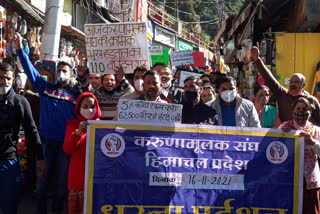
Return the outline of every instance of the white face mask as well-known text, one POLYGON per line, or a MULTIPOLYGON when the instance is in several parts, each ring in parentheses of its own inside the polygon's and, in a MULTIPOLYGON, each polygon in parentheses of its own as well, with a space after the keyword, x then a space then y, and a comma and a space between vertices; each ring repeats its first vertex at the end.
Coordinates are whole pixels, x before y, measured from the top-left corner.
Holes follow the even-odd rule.
POLYGON ((143 85, 142 87, 143 81, 143 79, 138 79, 134 82, 134 86, 137 91, 142 92, 143 90, 143 85))
POLYGON ((4 95, 8 93, 11 88, 11 86, 7 87, 0 87, 0 95, 4 95))
POLYGON ((81 108, 80 109, 80 113, 85 119, 89 120, 93 118, 96 112, 96 108, 85 109, 81 108))
POLYGON ((167 88, 171 86, 171 81, 169 79, 169 81, 163 84, 162 86, 163 88, 167 88))
POLYGON ((229 103, 230 102, 234 101, 235 97, 236 99, 237 92, 234 90, 225 90, 227 91, 223 91, 220 96, 221 96, 221 97, 224 101, 229 103))
POLYGON ((67 73, 62 72, 58 72, 57 75, 57 81, 60 82, 65 82, 69 81, 69 78, 67 73))

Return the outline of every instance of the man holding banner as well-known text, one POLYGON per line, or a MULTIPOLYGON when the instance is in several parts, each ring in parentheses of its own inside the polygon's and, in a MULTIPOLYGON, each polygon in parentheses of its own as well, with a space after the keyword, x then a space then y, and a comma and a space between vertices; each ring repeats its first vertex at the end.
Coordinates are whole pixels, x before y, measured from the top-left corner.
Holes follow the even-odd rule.
POLYGON ((219 95, 212 103, 207 104, 211 106, 217 111, 218 117, 218 121, 219 125, 226 126, 254 127, 261 127, 258 115, 256 110, 252 102, 246 99, 240 97, 237 93, 235 81, 232 77, 222 77, 216 81, 216 85, 217 91, 219 95))
POLYGON ((168 103, 168 101, 161 99, 160 94, 162 84, 160 82, 160 78, 159 74, 155 71, 153 70, 149 70, 151 71, 146 72, 143 77, 143 94, 137 98, 135 99, 140 100, 151 101, 155 102, 164 103, 168 103))

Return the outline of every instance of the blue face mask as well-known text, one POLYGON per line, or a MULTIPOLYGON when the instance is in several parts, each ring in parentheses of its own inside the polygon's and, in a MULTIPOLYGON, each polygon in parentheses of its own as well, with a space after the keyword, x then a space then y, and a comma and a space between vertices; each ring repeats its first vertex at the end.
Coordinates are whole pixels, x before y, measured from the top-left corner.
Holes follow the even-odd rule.
POLYGON ((197 98, 199 94, 197 93, 199 92, 195 92, 185 91, 184 97, 185 95, 185 100, 188 102, 194 102, 197 98))

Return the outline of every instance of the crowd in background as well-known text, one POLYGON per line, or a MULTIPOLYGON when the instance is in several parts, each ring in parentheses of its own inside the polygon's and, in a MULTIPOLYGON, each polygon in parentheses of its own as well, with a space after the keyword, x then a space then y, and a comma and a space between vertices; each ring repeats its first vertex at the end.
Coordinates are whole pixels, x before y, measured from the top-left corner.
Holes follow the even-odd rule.
POLYGON ((68 213, 83 213, 86 140, 87 120, 117 120, 117 108, 119 99, 132 99, 163 103, 182 104, 182 124, 199 124, 240 127, 273 128, 278 128, 284 131, 297 130, 305 139, 305 164, 303 205, 304 213, 319 213, 320 170, 317 159, 320 154, 319 134, 320 112, 320 106, 318 100, 303 89, 306 83, 304 75, 296 73, 290 78, 289 90, 281 86, 259 57, 259 49, 255 46, 251 51, 251 58, 257 69, 263 77, 266 85, 257 85, 254 92, 254 100, 243 99, 238 92, 237 83, 231 76, 217 72, 212 72, 208 75, 203 73, 201 77, 191 76, 184 80, 184 87, 179 87, 181 72, 188 68, 177 67, 175 72, 169 67, 162 63, 155 63, 150 71, 143 67, 138 67, 130 74, 125 74, 122 67, 117 67, 113 74, 90 74, 86 66, 80 66, 73 70, 72 66, 65 62, 60 61, 57 66, 56 77, 44 70, 37 70, 24 51, 20 34, 15 34, 16 46, 20 61, 28 80, 23 89, 18 87, 15 80, 14 65, 10 62, 3 61, 0 66, 0 169, 0 207, 4 213, 16 213, 20 196, 20 170, 16 145, 19 139, 20 126, 23 127, 27 145, 31 153, 30 158, 36 173, 32 177, 36 187, 37 205, 37 213, 47 213, 47 197, 51 183, 55 184, 53 201, 51 209, 55 213, 61 213, 64 208, 67 194, 68 202, 68 213), (58 83, 53 83, 54 77, 58 83))

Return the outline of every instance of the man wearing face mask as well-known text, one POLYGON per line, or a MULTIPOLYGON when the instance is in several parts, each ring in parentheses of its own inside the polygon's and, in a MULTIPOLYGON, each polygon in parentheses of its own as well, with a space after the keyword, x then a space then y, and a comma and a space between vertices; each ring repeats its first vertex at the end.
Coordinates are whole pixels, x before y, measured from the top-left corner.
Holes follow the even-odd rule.
POLYGON ((100 88, 99 88, 93 92, 96 97, 97 97, 98 101, 102 114, 100 119, 103 120, 112 120, 116 117, 117 109, 117 105, 119 100, 122 95, 134 92, 134 88, 130 85, 128 81, 125 77, 124 71, 122 67, 116 67, 115 74, 106 74, 101 77, 102 84, 100 88))
POLYGON ((242 98, 237 94, 235 82, 232 77, 224 77, 216 80, 216 89, 219 95, 213 102, 208 104, 217 111, 219 125, 226 126, 252 127, 261 127, 258 115, 256 110, 252 102, 248 100, 242 98))
MULTIPOLYGON (((37 128, 33 119, 30 106, 27 100, 22 96, 15 93, 12 87, 14 76, 13 67, 5 62, 0 65, 0 212, 7 213, 16 213, 17 211, 18 203, 20 195, 20 183, 21 179, 20 174, 19 160, 17 154, 17 147, 16 147, 19 136, 20 126, 22 126, 25 132, 26 142, 28 146, 32 143, 38 159, 42 159, 42 154, 40 138, 38 134, 37 128)), ((44 168, 44 161, 37 161, 38 166, 42 165, 41 169, 44 168)))
POLYGON ((133 75, 133 82, 135 91, 131 93, 123 95, 120 99, 135 99, 139 97, 143 92, 143 77, 147 70, 145 67, 141 66, 135 69, 133 75))
POLYGON ((47 209, 46 204, 46 195, 49 183, 49 180, 53 175, 54 170, 56 175, 56 194, 54 198, 52 209, 55 213, 61 213, 64 206, 64 201, 67 191, 67 178, 69 158, 66 157, 62 147, 65 135, 66 127, 66 120, 75 118, 73 112, 76 100, 80 93, 80 86, 72 87, 68 84, 71 77, 71 66, 65 62, 60 62, 58 63, 56 76, 57 84, 50 84, 41 77, 39 73, 34 67, 28 57, 23 50, 22 38, 17 32, 15 38, 16 46, 20 60, 25 72, 33 86, 39 94, 41 106, 40 117, 40 125, 39 130, 44 154, 44 158, 46 166, 46 171, 45 175, 39 183, 37 194, 37 200, 38 204, 37 213, 46 213, 47 209))
POLYGON ((294 119, 292 117, 293 113, 291 108, 290 108, 297 99, 301 97, 306 98, 310 102, 313 109, 310 121, 315 124, 320 125, 320 105, 317 99, 306 91, 304 89, 306 83, 306 79, 301 73, 296 73, 291 76, 289 86, 289 90, 280 85, 279 83, 273 75, 264 64, 260 57, 259 45, 257 42, 257 47, 252 47, 251 52, 250 59, 254 61, 257 69, 259 71, 265 82, 265 85, 269 87, 278 103, 279 115, 281 122, 282 122, 294 119))
POLYGON ((180 85, 176 84, 172 84, 173 77, 172 70, 168 67, 162 67, 159 73, 161 79, 162 87, 161 91, 162 95, 168 99, 171 103, 180 103, 182 100, 182 95, 183 97, 182 90, 177 87, 180 85))
POLYGON ((217 125, 218 123, 218 118, 215 109, 214 109, 200 101, 200 95, 203 90, 201 86, 201 80, 197 77, 191 76, 184 80, 184 94, 183 101, 181 104, 183 105, 182 114, 182 123, 189 124, 202 124, 217 125))

